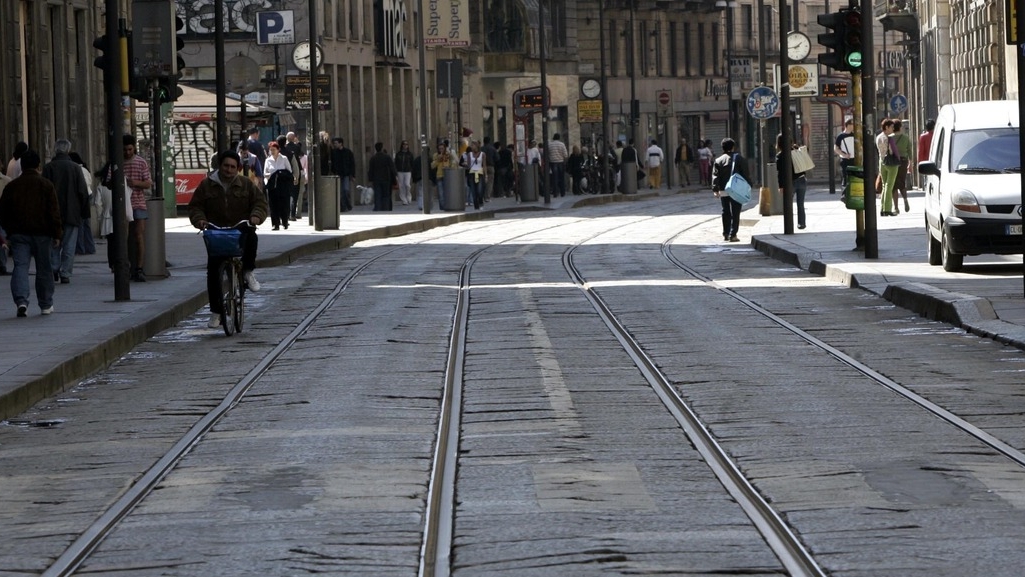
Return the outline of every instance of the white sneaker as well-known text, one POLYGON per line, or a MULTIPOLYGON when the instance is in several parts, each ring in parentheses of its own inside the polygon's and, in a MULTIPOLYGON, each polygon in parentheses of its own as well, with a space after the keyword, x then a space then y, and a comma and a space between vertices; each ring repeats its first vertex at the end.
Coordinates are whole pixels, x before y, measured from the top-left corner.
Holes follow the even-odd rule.
POLYGON ((52 306, 41 309, 41 314, 44 315, 48 315, 52 314, 54 311, 53 305, 52 306))
POLYGON ((220 314, 212 314, 210 319, 207 324, 208 328, 215 329, 221 326, 220 314))
POLYGON ((256 279, 253 271, 246 271, 244 274, 245 281, 248 289, 255 292, 259 291, 261 287, 260 283, 256 279))

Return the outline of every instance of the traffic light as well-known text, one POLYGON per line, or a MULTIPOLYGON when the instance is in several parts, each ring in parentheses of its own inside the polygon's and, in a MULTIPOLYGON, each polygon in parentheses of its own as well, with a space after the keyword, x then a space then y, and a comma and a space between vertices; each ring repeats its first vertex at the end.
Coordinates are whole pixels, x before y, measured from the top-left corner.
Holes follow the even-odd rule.
POLYGON ((846 26, 847 21, 845 11, 817 15, 817 22, 826 29, 834 32, 817 35, 818 43, 827 48, 827 53, 819 54, 817 58, 819 63, 829 68, 840 71, 846 70, 844 55, 845 39, 847 35, 846 26))
POLYGON ((843 54, 843 60, 846 70, 853 72, 857 72, 861 70, 862 64, 862 22, 860 10, 855 8, 840 11, 844 17, 843 54))
POLYGON ((112 70, 111 65, 113 56, 109 52, 109 38, 106 34, 96 38, 93 43, 93 47, 100 51, 100 55, 94 59, 94 65, 105 73, 107 73, 112 70))
POLYGON ((161 80, 160 84, 161 90, 167 94, 162 96, 162 102, 168 102, 175 101, 183 95, 183 91, 177 84, 181 78, 185 67, 185 62, 182 56, 182 51, 185 47, 185 43, 181 35, 185 32, 185 21, 179 16, 175 16, 175 52, 174 57, 175 67, 172 75, 161 80))

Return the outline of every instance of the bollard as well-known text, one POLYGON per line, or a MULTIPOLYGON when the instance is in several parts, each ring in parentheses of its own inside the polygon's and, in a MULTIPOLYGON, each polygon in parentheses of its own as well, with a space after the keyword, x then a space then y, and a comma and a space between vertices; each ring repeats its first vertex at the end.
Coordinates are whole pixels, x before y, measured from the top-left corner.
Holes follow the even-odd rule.
POLYGON ((766 164, 766 175, 767 179, 764 183, 760 193, 759 204, 760 215, 764 216, 779 215, 783 213, 783 195, 778 185, 778 177, 776 167, 774 162, 766 164))
POLYGON ((340 177, 336 175, 317 175, 314 181, 315 187, 313 216, 315 230, 319 231, 326 230, 338 230, 340 222, 340 200, 339 195, 340 177))
POLYGON ((621 189, 623 194, 636 194, 638 189, 638 165, 634 162, 625 162, 621 164, 621 189))
POLYGON ((148 216, 144 238, 145 243, 143 271, 148 279, 169 277, 166 265, 166 255, 164 209, 164 198, 151 198, 146 201, 148 216))
POLYGON ((467 193, 466 174, 464 168, 445 168, 443 178, 445 195, 444 204, 441 208, 446 211, 465 211, 467 193))
POLYGON ((538 191, 539 165, 535 164, 528 164, 523 166, 522 175, 520 182, 520 202, 536 202, 539 196, 538 191))

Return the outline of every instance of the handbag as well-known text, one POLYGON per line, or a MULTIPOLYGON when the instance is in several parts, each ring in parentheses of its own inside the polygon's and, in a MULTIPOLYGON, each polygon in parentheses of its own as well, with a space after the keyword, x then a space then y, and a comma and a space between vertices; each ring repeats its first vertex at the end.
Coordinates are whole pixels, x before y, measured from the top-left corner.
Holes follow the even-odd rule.
POLYGON ((734 154, 732 161, 731 175, 724 189, 731 198, 739 203, 744 204, 751 200, 751 186, 743 176, 736 171, 736 162, 738 154, 734 154))
POLYGON ((807 151, 807 147, 802 146, 802 147, 792 150, 791 154, 793 171, 796 173, 801 173, 808 172, 814 169, 815 165, 807 151))
POLYGON ((888 166, 899 166, 901 163, 898 155, 895 150, 895 144, 892 138, 887 137, 888 145, 888 151, 884 157, 883 161, 883 165, 888 166))

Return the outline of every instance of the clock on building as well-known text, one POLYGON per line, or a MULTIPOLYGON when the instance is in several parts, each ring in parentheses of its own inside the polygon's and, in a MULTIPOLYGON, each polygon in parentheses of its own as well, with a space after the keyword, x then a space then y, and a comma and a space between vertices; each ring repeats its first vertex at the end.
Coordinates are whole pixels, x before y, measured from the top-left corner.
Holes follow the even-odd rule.
POLYGON ((802 61, 810 54, 811 45, 808 36, 800 32, 795 31, 788 33, 787 40, 787 50, 788 58, 793 61, 802 61))
POLYGON ((292 55, 293 62, 297 69, 304 72, 317 69, 323 61, 323 50, 318 44, 307 41, 303 41, 296 44, 293 50, 292 55))
POLYGON ((595 79, 586 79, 581 86, 581 92, 584 97, 593 99, 601 95, 601 85, 599 81, 595 79))

